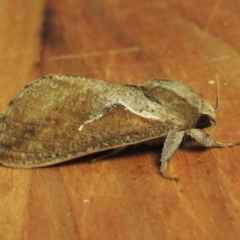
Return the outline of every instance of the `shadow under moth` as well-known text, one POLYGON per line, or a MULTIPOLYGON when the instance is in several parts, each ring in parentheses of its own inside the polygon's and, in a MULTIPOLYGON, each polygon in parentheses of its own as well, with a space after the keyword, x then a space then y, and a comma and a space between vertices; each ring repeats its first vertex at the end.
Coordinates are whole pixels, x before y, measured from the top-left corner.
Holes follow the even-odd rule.
POLYGON ((201 130, 215 124, 215 109, 207 102, 189 88, 185 83, 162 79, 152 79, 140 85, 126 85, 95 79, 74 76, 60 75, 48 75, 37 80, 23 88, 10 102, 5 113, 0 116, 0 163, 6 167, 27 168, 32 168, 52 165, 90 154, 107 150, 111 150, 107 155, 112 155, 129 146, 141 143, 159 143, 160 139, 164 141, 162 153, 160 160, 161 164, 160 172, 163 177, 178 180, 176 178, 165 175, 167 164, 178 148, 185 136, 189 136, 205 147, 227 147, 236 145, 240 143, 223 143, 216 141, 201 130))

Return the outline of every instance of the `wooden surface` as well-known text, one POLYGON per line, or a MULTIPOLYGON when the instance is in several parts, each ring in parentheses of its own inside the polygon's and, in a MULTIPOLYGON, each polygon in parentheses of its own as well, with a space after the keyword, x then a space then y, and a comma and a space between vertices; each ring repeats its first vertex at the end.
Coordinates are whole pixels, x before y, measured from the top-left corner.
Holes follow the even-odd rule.
MULTIPOLYGON (((239 103, 240 99, 240 2, 232 0, 227 1, 191 0, 180 1, 172 0, 131 0, 66 0, 32 1, 24 0, 13 1, 2 0, 0 4, 0 67, 0 83, 1 89, 0 108, 3 113, 6 105, 19 89, 33 80, 46 74, 73 74, 125 83, 138 84, 154 77, 176 79, 186 82, 214 106, 217 86, 208 81, 214 79, 217 73, 220 79, 220 106, 217 117, 218 124, 211 133, 216 139, 227 142, 240 139, 239 123, 240 113, 239 103)), ((161 148, 138 147, 132 148, 117 156, 92 164, 78 159, 70 164, 29 170, 11 169, 0 166, 0 240, 37 239, 157 239, 240 239, 240 169, 239 164, 240 148, 198 150, 180 149, 173 158, 168 169, 169 174, 179 176, 181 180, 178 183, 161 178, 158 173, 161 148)))

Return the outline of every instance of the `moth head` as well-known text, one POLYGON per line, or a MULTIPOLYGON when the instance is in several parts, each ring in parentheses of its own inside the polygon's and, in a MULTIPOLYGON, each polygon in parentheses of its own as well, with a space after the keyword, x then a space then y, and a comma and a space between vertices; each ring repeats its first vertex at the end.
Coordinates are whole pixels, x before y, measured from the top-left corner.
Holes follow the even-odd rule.
POLYGON ((217 109, 218 103, 218 98, 217 96, 216 107, 215 109, 206 101, 199 96, 199 95, 192 91, 190 87, 186 84, 181 82, 168 80, 166 79, 152 79, 142 85, 145 89, 145 94, 149 94, 151 98, 153 98, 159 102, 161 102, 162 98, 162 92, 163 88, 166 92, 171 92, 175 93, 178 97, 184 101, 185 101, 191 106, 196 109, 198 113, 197 114, 198 118, 197 123, 194 121, 196 124, 195 127, 201 129, 208 127, 214 126, 216 124, 215 117, 215 113, 217 109), (159 88, 161 91, 157 92, 159 88))
POLYGON ((203 100, 202 101, 202 105, 201 114, 197 122, 196 127, 197 128, 201 129, 213 126, 216 124, 215 115, 216 109, 213 108, 207 101, 203 100))
POLYGON ((202 101, 202 113, 200 117, 197 122, 196 128, 200 128, 200 129, 213 126, 216 125, 216 121, 215 118, 216 112, 219 106, 219 82, 218 75, 216 76, 217 80, 217 90, 216 101, 215 108, 212 107, 207 101, 203 100, 202 101))

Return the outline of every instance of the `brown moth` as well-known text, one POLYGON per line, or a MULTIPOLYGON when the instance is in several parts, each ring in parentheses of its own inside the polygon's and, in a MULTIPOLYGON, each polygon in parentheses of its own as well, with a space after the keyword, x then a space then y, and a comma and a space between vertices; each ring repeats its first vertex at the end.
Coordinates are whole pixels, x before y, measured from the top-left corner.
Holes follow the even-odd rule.
POLYGON ((97 152, 112 150, 109 155, 116 153, 128 146, 140 143, 158 143, 161 139, 165 139, 161 157, 161 164, 160 171, 161 175, 166 177, 165 170, 169 159, 174 155, 185 135, 190 136, 205 147, 224 147, 233 146, 240 143, 224 143, 218 142, 205 133, 201 129, 215 125, 215 109, 206 101, 191 90, 185 83, 162 79, 152 79, 141 85, 135 86, 109 82, 101 80, 74 76, 58 75, 48 75, 28 85, 17 94, 10 102, 5 113, 0 116, 0 163, 6 167, 27 168, 32 168, 52 165, 97 152))

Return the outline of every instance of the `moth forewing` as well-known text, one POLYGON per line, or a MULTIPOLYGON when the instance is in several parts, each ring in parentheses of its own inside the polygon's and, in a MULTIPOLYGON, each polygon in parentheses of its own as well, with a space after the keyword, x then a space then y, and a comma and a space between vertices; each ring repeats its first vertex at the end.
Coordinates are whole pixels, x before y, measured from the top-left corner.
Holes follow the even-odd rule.
POLYGON ((209 104, 190 89, 186 84, 176 81, 153 79, 139 86, 125 85, 105 81, 74 76, 58 75, 49 75, 37 80, 20 91, 10 102, 5 113, 0 119, 1 123, 0 142, 0 162, 3 166, 26 168, 38 167, 56 164, 93 153, 112 149, 114 153, 128 146, 153 140, 157 142, 159 139, 166 138, 162 152, 160 173, 164 176, 168 161, 178 148, 184 135, 189 135, 205 146, 232 146, 240 143, 224 144, 213 140, 210 136, 206 135, 201 129, 212 125, 215 121, 215 111, 209 104))

